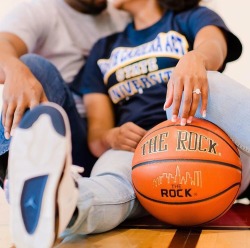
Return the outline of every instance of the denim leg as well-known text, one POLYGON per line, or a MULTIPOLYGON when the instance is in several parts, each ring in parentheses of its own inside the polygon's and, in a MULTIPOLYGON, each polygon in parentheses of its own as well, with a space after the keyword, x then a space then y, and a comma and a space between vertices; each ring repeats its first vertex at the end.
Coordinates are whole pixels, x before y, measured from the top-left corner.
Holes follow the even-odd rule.
MULTIPOLYGON (((96 160, 89 150, 87 144, 87 125, 86 120, 82 119, 78 113, 71 93, 67 85, 62 78, 59 72, 54 65, 47 60, 38 55, 32 54, 27 54, 21 57, 21 59, 29 68, 33 74, 38 80, 41 84, 44 90, 49 101, 54 102, 58 104, 63 107, 67 114, 69 118, 71 128, 72 144, 72 155, 73 163, 77 165, 85 167, 85 171, 84 175, 89 175, 91 168, 96 160)), ((9 141, 4 139, 4 132, 3 127, 0 123, 0 155, 8 151, 9 145, 9 141)))
POLYGON ((207 111, 207 117, 205 118, 216 124, 224 130, 231 138, 238 147, 241 160, 242 164, 242 182, 239 194, 241 194, 248 186, 250 182, 250 113, 249 107, 250 103, 250 89, 239 83, 235 81, 229 77, 223 74, 216 72, 208 72, 209 88, 210 88, 209 103, 207 111))
POLYGON ((79 190, 79 196, 78 205, 79 215, 74 225, 69 229, 64 232, 63 236, 74 233, 82 234, 99 233, 113 229, 126 219, 130 217, 135 217, 147 214, 147 212, 141 206, 136 198, 132 183, 131 174, 133 153, 131 152, 115 150, 109 150, 100 157, 94 166, 90 178, 81 178, 78 180, 79 190))
POLYGON ((5 140, 4 132, 4 128, 2 124, 2 117, 0 120, 0 156, 6 153, 7 151, 8 153, 10 141, 12 139, 7 140, 6 138, 5 140))
MULTIPOLYGON (((231 138, 238 147, 241 150, 250 155, 250 113, 249 109, 250 103, 250 89, 239 83, 227 76, 218 72, 208 72, 209 88, 210 93, 208 101, 207 115, 206 119, 210 120, 222 128, 231 138)), ((198 109, 198 113, 200 112, 198 109)))

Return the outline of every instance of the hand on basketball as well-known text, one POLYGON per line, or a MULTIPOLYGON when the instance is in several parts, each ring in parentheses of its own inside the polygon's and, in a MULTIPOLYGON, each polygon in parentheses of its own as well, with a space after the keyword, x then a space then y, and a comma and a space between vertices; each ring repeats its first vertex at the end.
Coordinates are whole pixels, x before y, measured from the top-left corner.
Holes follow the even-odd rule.
POLYGON ((201 113, 203 117, 205 117, 207 104, 208 94, 208 87, 207 72, 205 68, 202 60, 199 55, 195 51, 191 51, 181 58, 178 63, 174 70, 168 83, 168 87, 167 91, 166 100, 164 107, 165 110, 172 105, 172 121, 176 122, 178 115, 181 119, 181 125, 186 125, 186 123, 191 123, 194 116, 198 107, 198 106, 201 99, 201 113), (182 103, 182 108, 180 111, 181 105, 182 103))
POLYGON ((23 65, 17 62, 17 65, 12 67, 16 69, 5 76, 5 82, 3 92, 2 124, 5 130, 4 136, 8 140, 19 123, 24 113, 27 109, 32 108, 42 102, 47 101, 47 98, 45 94, 41 85, 28 69, 23 65))
POLYGON ((112 134, 112 139, 110 142, 111 148, 119 150, 122 150, 134 152, 138 144, 143 136, 145 135, 146 131, 132 122, 128 122, 119 127, 113 129, 112 134))

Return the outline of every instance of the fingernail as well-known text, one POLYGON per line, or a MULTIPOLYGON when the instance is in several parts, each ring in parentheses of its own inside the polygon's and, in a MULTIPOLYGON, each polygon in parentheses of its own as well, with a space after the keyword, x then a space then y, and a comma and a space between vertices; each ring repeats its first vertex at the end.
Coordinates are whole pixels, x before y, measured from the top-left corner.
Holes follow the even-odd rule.
POLYGON ((10 135, 9 132, 4 132, 5 139, 9 140, 10 139, 10 135))
POLYGON ((15 130, 16 129, 11 129, 10 136, 14 136, 15 130))
POLYGON ((187 120, 187 123, 190 124, 192 122, 193 118, 191 115, 187 120))
POLYGON ((163 109, 165 112, 167 108, 165 107, 166 103, 165 101, 163 108, 163 109))
POLYGON ((181 124, 181 126, 185 126, 187 121, 186 118, 181 118, 180 126, 181 124))
POLYGON ((202 117, 205 118, 206 118, 206 111, 205 109, 202 113, 202 117))
POLYGON ((177 115, 173 115, 171 119, 172 122, 176 122, 177 120, 177 115))

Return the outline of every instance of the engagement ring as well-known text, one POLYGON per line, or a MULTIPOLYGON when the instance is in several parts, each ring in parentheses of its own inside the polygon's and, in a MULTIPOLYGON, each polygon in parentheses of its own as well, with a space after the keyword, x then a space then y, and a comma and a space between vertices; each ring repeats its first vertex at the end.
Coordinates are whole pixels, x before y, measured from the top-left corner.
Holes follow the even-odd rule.
POLYGON ((201 90, 197 88, 197 89, 194 90, 193 93, 200 94, 201 94, 201 90))

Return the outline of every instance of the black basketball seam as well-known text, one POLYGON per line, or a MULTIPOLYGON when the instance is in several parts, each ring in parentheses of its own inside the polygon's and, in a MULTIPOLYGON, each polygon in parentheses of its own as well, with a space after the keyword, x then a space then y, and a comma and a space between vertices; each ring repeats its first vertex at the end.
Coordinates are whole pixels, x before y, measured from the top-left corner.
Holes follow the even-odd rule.
POLYGON ((233 164, 223 162, 219 161, 211 160, 193 159, 163 159, 161 160, 153 160, 147 161, 137 164, 132 167, 132 170, 136 169, 136 168, 141 166, 148 165, 156 163, 156 164, 159 163, 177 162, 199 162, 213 164, 221 164, 219 165, 230 167, 240 171, 243 169, 236 166, 233 164))
MULTIPOLYGON (((214 134, 228 144, 229 146, 234 152, 238 157, 240 157, 238 151, 233 148, 235 147, 233 147, 222 137, 216 133, 206 128, 191 124, 187 124, 187 126, 190 126, 199 128, 210 132, 214 134)), ((163 127, 158 128, 151 132, 150 131, 141 139, 140 143, 146 138, 153 133, 167 127, 178 126, 182 126, 179 124, 170 124, 172 125, 167 125, 163 127)), ((216 126, 227 136, 228 136, 230 140, 231 139, 226 132, 219 127, 215 124, 207 120, 205 120, 216 126)))
MULTIPOLYGON (((213 131, 210 130, 206 128, 190 124, 188 125, 191 126, 199 128, 210 132, 214 134, 220 138, 228 144, 238 157, 240 157, 238 151, 234 149, 235 148, 231 146, 229 142, 228 142, 222 137, 213 131)), ((229 137, 230 141, 231 139, 226 132, 216 125, 216 126, 221 129, 221 130, 225 135, 229 137)), ((213 124, 215 125, 216 124, 212 123, 213 124)))
POLYGON ((147 132, 143 138, 142 138, 140 142, 141 142, 151 134, 157 131, 167 127, 177 126, 181 126, 176 124, 172 124, 170 125, 166 125, 163 127, 159 127, 161 128, 155 129, 155 130, 150 132, 150 131, 149 129, 148 134, 147 132))
MULTIPOLYGON (((199 224, 200 225, 204 225, 209 223, 217 219, 222 216, 230 209, 232 205, 235 200, 233 200, 223 212, 219 214, 215 217, 210 220, 199 224)), ((240 190, 238 190, 237 195, 239 191, 240 190)))
MULTIPOLYGON (((217 215, 217 216, 208 221, 198 224, 197 226, 204 225, 205 225, 217 219, 222 216, 230 209, 233 204, 233 202, 236 200, 234 199, 233 199, 226 209, 221 213, 217 215)), ((239 186, 237 193, 235 194, 238 195, 240 188, 239 186)))
POLYGON ((143 194, 139 191, 137 189, 133 183, 134 188, 138 194, 139 194, 144 198, 153 202, 157 202, 158 203, 168 205, 181 205, 194 204, 210 200, 219 196, 223 194, 233 188, 241 185, 240 183, 236 183, 234 184, 222 191, 214 195, 200 200, 185 202, 166 202, 158 200, 156 200, 147 196, 143 194))

